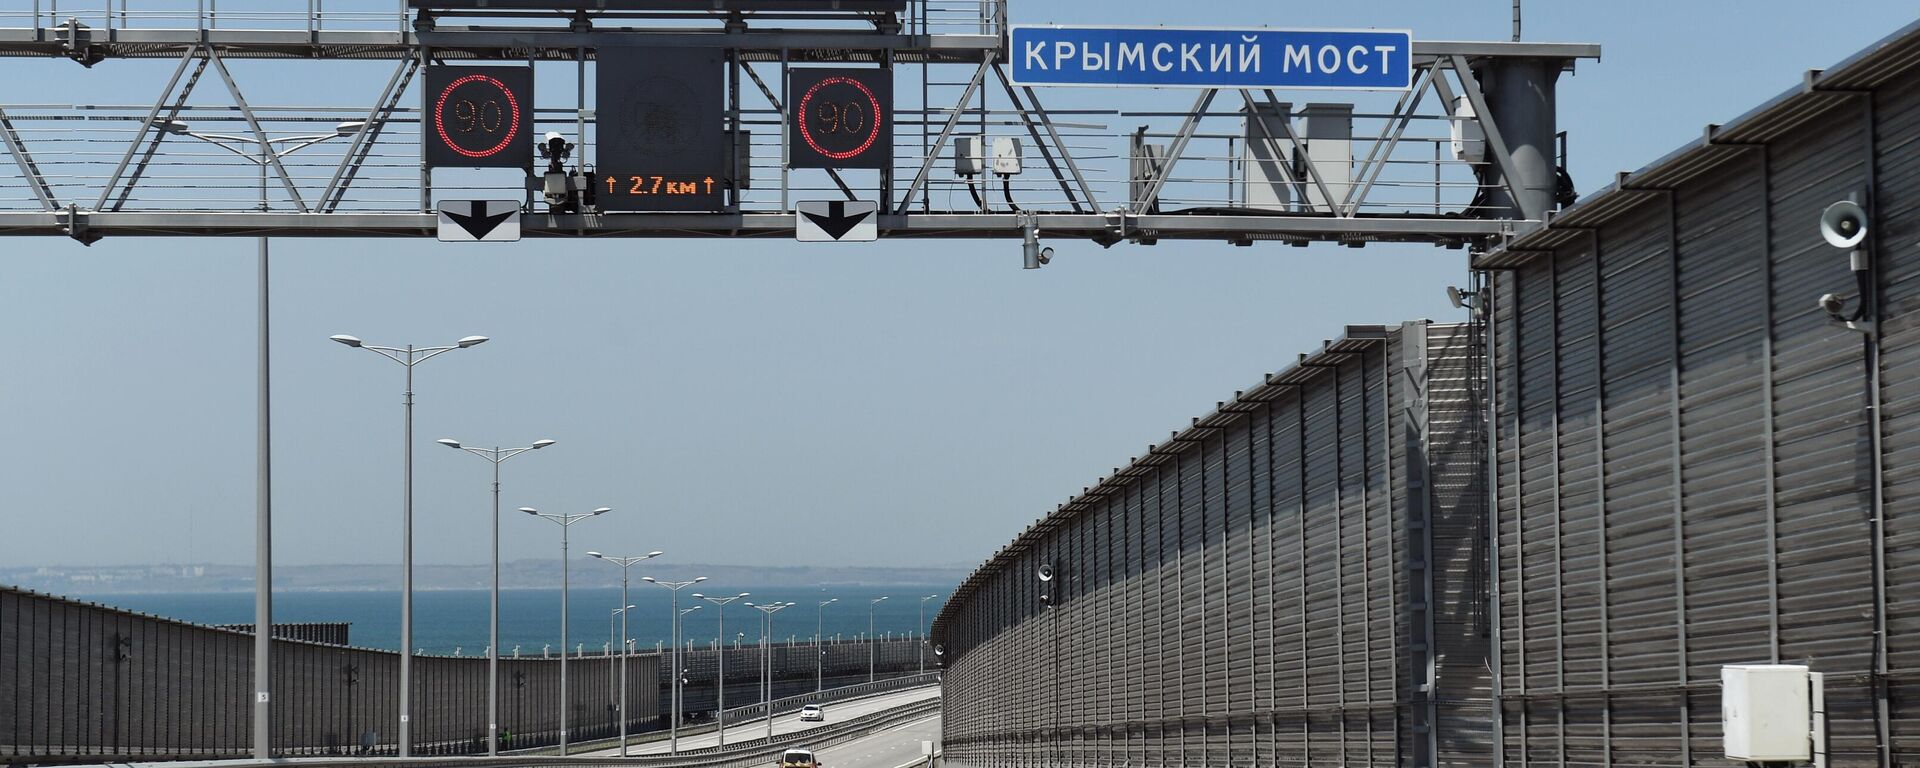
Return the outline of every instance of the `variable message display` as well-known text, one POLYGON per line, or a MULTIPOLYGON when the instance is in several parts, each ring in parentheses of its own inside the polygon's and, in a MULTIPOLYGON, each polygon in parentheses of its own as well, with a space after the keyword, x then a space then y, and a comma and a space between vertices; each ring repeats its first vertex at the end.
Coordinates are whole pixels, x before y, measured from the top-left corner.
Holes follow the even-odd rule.
POLYGON ((429 167, 529 167, 532 154, 533 77, 530 67, 469 67, 431 66, 426 72, 423 137, 424 158, 429 167))
POLYGON ((1412 83, 1411 33, 1404 30, 1351 30, 1209 29, 1039 26, 1014 26, 1010 31, 1011 78, 1019 85, 1322 89, 1408 89, 1412 83))
POLYGON ((725 62, 720 49, 607 47, 599 48, 597 127, 597 203, 601 209, 613 211, 700 211, 724 209, 729 178, 729 145, 725 122, 725 62))
POLYGON ((789 155, 791 168, 886 168, 891 164, 893 132, 892 108, 892 74, 889 70, 871 69, 808 68, 791 71, 787 103, 791 105, 789 155))

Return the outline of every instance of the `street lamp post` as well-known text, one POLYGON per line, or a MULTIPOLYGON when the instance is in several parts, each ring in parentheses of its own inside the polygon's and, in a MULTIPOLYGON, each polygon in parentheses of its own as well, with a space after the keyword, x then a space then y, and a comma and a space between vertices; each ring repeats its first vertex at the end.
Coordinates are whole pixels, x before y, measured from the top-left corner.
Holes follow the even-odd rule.
POLYGON ((708 577, 697 577, 693 580, 677 582, 661 581, 651 577, 642 577, 642 580, 669 589, 671 594, 671 623, 670 632, 672 643, 671 661, 670 696, 671 709, 670 718, 670 754, 677 754, 677 728, 679 717, 681 678, 680 665, 679 610, 677 604, 677 594, 680 589, 705 581, 708 577))
POLYGON ((398 755, 402 757, 411 757, 410 693, 411 689, 411 660, 413 655, 412 628, 413 437, 413 371, 416 366, 449 351, 473 347, 489 340, 484 336, 467 336, 450 345, 427 347, 396 347, 368 345, 358 338, 343 334, 330 337, 333 341, 352 347, 369 350, 402 365, 406 370, 406 387, 404 395, 404 441, 402 605, 400 648, 399 701, 398 711, 399 723, 398 755))
POLYGON ((868 642, 870 649, 870 670, 869 683, 876 681, 877 657, 877 645, 878 639, 874 632, 874 610, 880 602, 887 600, 889 596, 884 596, 870 600, 868 642))
MULTIPOLYGON (((609 641, 606 654, 608 659, 609 675, 609 691, 611 696, 616 687, 614 679, 616 674, 615 666, 611 660, 617 642, 621 643, 620 648, 624 663, 625 646, 623 640, 617 640, 615 636, 618 625, 616 621, 626 610, 636 607, 631 605, 627 605, 622 607, 611 610, 609 624, 609 641)), ((624 717, 624 712, 620 711, 617 716, 624 717)), ((624 747, 625 739, 621 739, 624 747)))
MULTIPOLYGON (((271 671, 271 429, 268 237, 258 238, 257 267, 256 386, 256 566, 254 664, 255 701, 254 705, 253 756, 259 760, 271 759, 270 675, 271 671)), ((266 168, 285 156, 330 139, 353 135, 365 128, 365 122, 346 122, 336 125, 334 134, 288 137, 272 139, 192 133, 185 123, 172 120, 156 122, 154 127, 164 132, 192 137, 220 147, 260 166, 260 211, 269 210, 266 189, 266 168), (253 144, 259 148, 259 159, 230 145, 234 143, 253 144), (274 144, 291 142, 295 145, 275 153, 274 144)))
POLYGON ((559 524, 563 532, 562 545, 563 583, 560 644, 562 653, 560 661, 560 755, 565 756, 568 750, 568 712, 570 701, 568 697, 567 661, 570 573, 568 532, 572 524, 611 511, 608 507, 597 508, 589 512, 569 515, 542 513, 531 507, 521 507, 521 512, 559 524))
POLYGON ((790 602, 777 602, 769 604, 745 603, 763 613, 763 627, 761 639, 763 650, 763 674, 764 696, 767 725, 767 737, 770 744, 773 737, 773 719, 772 696, 773 690, 771 668, 771 619, 773 614, 797 604, 790 602))
POLYGON ((825 601, 819 601, 817 608, 815 644, 816 658, 816 692, 822 692, 824 688, 824 660, 825 652, 823 644, 823 614, 825 606, 837 602, 837 598, 832 598, 825 601))
POLYGON ((725 710, 724 693, 726 681, 726 671, 725 662, 727 651, 724 642, 724 607, 730 603, 749 596, 751 593, 743 592, 735 596, 723 597, 706 596, 699 593, 692 594, 694 598, 704 600, 717 606, 719 610, 719 621, 718 636, 720 640, 718 651, 718 680, 717 684, 718 740, 719 746, 725 746, 725 710))
POLYGON ((919 623, 916 628, 916 632, 920 635, 918 646, 919 667, 918 672, 924 675, 925 650, 927 643, 924 613, 927 602, 938 598, 938 594, 920 597, 920 604, 919 623))
POLYGON ((493 465, 492 568, 490 599, 490 629, 488 651, 488 756, 497 756, 498 744, 498 666, 500 571, 500 465, 506 460, 523 453, 553 445, 555 441, 548 439, 538 440, 526 447, 504 449, 499 447, 489 449, 465 446, 453 439, 440 439, 439 443, 486 459, 493 465))
MULTIPOLYGON (((627 757, 627 737, 628 719, 627 712, 627 693, 628 679, 626 666, 628 655, 626 645, 628 636, 626 614, 636 607, 627 603, 630 567, 635 564, 665 554, 660 551, 653 551, 641 556, 625 557, 608 556, 596 551, 590 551, 588 556, 607 561, 622 568, 622 583, 621 602, 624 607, 615 611, 621 618, 619 647, 621 651, 619 697, 619 733, 621 757, 627 757)), ((610 619, 610 633, 612 628, 610 619)))
MULTIPOLYGON (((684 691, 686 686, 690 681, 688 677, 691 668, 685 667, 679 667, 675 679, 678 686, 674 705, 675 719, 679 719, 684 709, 684 691)), ((684 639, 682 629, 684 616, 701 609, 702 606, 697 605, 684 609, 680 609, 676 612, 674 632, 675 636, 684 639)))

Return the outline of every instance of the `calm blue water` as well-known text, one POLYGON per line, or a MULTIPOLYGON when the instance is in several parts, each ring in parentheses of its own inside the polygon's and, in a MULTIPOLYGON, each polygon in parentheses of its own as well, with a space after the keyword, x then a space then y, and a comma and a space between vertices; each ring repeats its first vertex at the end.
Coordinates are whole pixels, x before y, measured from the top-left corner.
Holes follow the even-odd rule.
MULTIPOLYGON (((833 597, 840 601, 824 607, 824 635, 849 638, 868 630, 868 599, 890 594, 873 612, 876 633, 914 633, 921 597, 939 591, 930 587, 835 587, 825 594, 815 589, 737 587, 724 593, 752 592, 752 596, 729 605, 725 618, 729 637, 745 631, 747 643, 759 638, 762 614, 742 603, 786 601, 800 603, 773 616, 773 638, 784 641, 790 636, 809 639, 815 632, 817 602, 833 597)), ((275 622, 350 622, 353 645, 390 650, 398 648, 400 592, 309 592, 275 593, 275 622)), ((484 654, 488 633, 488 592, 484 590, 416 591, 414 599, 414 645, 431 653, 484 654)), ((88 596, 79 599, 199 624, 252 623, 252 593, 186 593, 88 596)), ((523 655, 539 654, 546 643, 559 650, 560 590, 503 590, 501 598, 502 651, 509 653, 518 644, 523 655)), ((619 588, 574 588, 571 597, 570 643, 585 644, 589 652, 598 652, 611 640, 609 614, 621 604, 619 588)), ((629 589, 629 602, 635 606, 627 630, 643 649, 669 637, 669 592, 645 583, 629 589)), ((702 643, 717 637, 719 610, 710 604, 686 616, 683 627, 686 639, 702 643)), ((680 591, 680 609, 691 608, 694 586, 680 591)), ((931 622, 943 599, 926 603, 926 621, 931 622)))

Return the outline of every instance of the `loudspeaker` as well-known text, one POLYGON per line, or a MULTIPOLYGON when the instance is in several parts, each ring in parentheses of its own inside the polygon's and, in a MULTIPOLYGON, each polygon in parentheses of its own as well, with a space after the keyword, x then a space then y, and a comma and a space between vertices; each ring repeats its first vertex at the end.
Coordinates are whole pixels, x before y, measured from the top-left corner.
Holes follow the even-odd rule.
POLYGON ((1049 564, 1041 564, 1037 570, 1037 576, 1040 581, 1045 582, 1051 581, 1054 576, 1053 567, 1049 564))
POLYGON ((1823 212, 1820 218, 1820 232, 1826 242, 1836 248, 1847 249, 1855 248, 1864 241, 1868 228, 1868 218, 1865 210, 1858 204, 1852 201, 1839 201, 1828 206, 1823 212))

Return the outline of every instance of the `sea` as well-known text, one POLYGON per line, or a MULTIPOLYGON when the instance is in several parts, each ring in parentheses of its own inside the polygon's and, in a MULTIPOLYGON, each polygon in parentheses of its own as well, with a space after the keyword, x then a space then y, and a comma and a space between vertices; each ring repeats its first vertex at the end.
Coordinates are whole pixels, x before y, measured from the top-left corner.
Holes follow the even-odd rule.
MULTIPOLYGON (((763 631, 763 613, 745 604, 796 603, 770 616, 770 635, 776 642, 811 639, 817 630, 827 639, 852 640, 869 632, 869 601, 883 596, 889 598, 871 606, 874 634, 895 637, 921 633, 921 598, 944 590, 935 587, 866 585, 829 588, 738 587, 728 590, 701 590, 704 584, 679 590, 677 608, 701 607, 683 616, 683 638, 702 646, 721 638, 722 610, 690 596, 697 591, 715 597, 750 592, 724 610, 725 633, 730 642, 757 643, 763 631), (818 603, 838 599, 823 608, 818 603)), ((351 645, 382 650, 398 649, 402 600, 399 591, 300 591, 274 594, 274 623, 349 622, 351 645)), ((413 645, 427 654, 485 655, 488 640, 489 592, 485 590, 415 591, 413 602, 413 645)), ((237 624, 254 622, 253 594, 248 592, 73 595, 76 599, 198 624, 237 624)), ((510 589, 501 591, 500 633, 502 654, 559 654, 562 595, 560 589, 510 589)), ((622 605, 620 588, 570 589, 567 644, 596 654, 617 641, 620 620, 612 613, 622 605)), ((650 649, 667 643, 675 604, 668 589, 647 583, 636 583, 628 589, 627 632, 639 649, 650 649)), ((925 602, 924 620, 930 624, 947 594, 925 602)))

